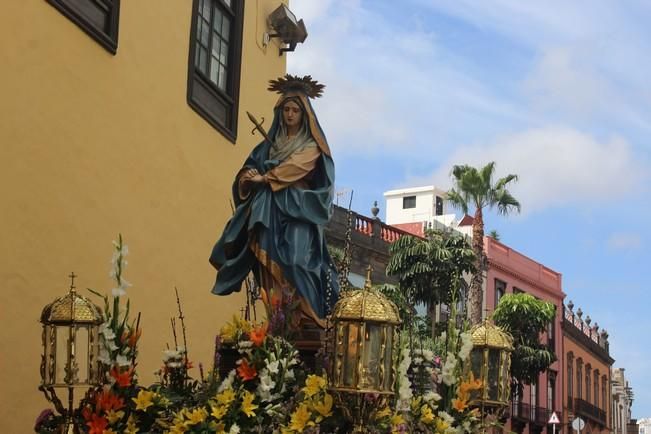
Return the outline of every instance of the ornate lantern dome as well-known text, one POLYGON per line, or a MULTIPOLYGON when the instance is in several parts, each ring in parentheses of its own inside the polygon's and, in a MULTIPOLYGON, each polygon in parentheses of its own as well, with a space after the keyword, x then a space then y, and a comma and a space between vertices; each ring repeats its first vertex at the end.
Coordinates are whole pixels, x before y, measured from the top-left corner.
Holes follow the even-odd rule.
MULTIPOLYGON (((98 360, 99 348, 99 327, 104 321, 102 311, 88 299, 77 294, 74 288, 74 273, 70 275, 72 281, 69 292, 46 305, 41 312, 40 321, 43 327, 42 338, 43 350, 40 369, 41 377, 41 384, 40 389, 46 394, 46 398, 54 402, 57 408, 62 408, 55 391, 56 388, 64 388, 70 391, 77 387, 91 387, 101 384, 102 380, 101 368, 98 360)), ((71 415, 72 409, 67 409, 67 416, 71 415)))
POLYGON ((371 289, 364 289, 343 292, 335 306, 332 315, 333 320, 362 321, 375 321, 390 324, 399 324, 401 321, 399 315, 397 306, 392 302, 378 292, 371 289))
POLYGON ((43 308, 40 319, 41 323, 46 324, 102 324, 103 318, 100 309, 85 297, 78 295, 75 291, 71 291, 63 297, 58 298, 43 308))
POLYGON ((370 271, 369 267, 366 283, 363 289, 350 290, 342 293, 333 310, 331 321, 333 325, 330 340, 334 355, 330 376, 332 389, 355 393, 374 393, 393 394, 395 346, 397 326, 401 323, 397 306, 377 291, 371 288, 370 271))
POLYGON ((508 404, 510 397, 510 376, 511 354, 513 350, 513 337, 487 319, 482 323, 475 325, 470 330, 473 347, 471 354, 471 367, 474 377, 482 380, 483 385, 473 401, 477 404, 487 407, 502 407, 508 404))
POLYGON ((490 348, 513 350, 513 338, 507 333, 489 321, 485 321, 475 326, 471 330, 471 335, 473 346, 489 347, 490 348))

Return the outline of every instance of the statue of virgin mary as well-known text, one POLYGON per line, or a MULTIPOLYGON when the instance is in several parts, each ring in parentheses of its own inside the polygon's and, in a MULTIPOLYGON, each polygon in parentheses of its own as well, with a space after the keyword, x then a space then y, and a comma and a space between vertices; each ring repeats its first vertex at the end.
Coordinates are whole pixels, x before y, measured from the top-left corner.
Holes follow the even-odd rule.
POLYGON ((264 294, 273 289, 290 289, 298 295, 301 313, 321 327, 325 325, 325 317, 337 301, 338 291, 336 272, 326 246, 324 226, 331 217, 334 183, 334 166, 329 146, 308 98, 320 97, 323 87, 308 76, 300 78, 288 74, 276 80, 272 80, 269 89, 281 94, 274 108, 274 118, 266 138, 254 148, 235 178, 232 191, 236 209, 212 251, 210 262, 217 270, 217 277, 212 292, 218 295, 225 295, 239 290, 244 279, 251 270, 264 294))

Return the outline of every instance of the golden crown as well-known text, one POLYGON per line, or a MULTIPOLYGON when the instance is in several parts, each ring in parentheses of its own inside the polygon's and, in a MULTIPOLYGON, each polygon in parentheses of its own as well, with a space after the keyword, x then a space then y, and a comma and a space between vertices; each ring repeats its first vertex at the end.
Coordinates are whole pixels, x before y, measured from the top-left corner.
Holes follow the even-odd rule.
POLYGON ((275 80, 270 80, 270 85, 268 89, 270 91, 274 91, 280 94, 285 94, 294 91, 304 92, 309 98, 317 98, 321 96, 326 85, 320 84, 309 75, 301 77, 288 74, 286 75, 275 80))

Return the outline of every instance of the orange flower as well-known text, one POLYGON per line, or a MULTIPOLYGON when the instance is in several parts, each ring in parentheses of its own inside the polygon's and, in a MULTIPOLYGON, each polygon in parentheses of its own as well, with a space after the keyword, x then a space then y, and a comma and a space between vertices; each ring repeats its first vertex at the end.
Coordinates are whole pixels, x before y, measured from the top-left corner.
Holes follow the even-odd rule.
POLYGON ((193 368, 194 366, 192 361, 188 360, 187 359, 186 365, 186 369, 188 369, 188 370, 193 368))
POLYGON ((121 373, 120 370, 116 365, 110 371, 110 375, 114 378, 117 384, 121 387, 130 387, 132 380, 133 369, 132 367, 127 370, 121 373))
POLYGON ((454 399, 453 398, 452 403, 453 408, 459 412, 463 412, 467 407, 468 405, 466 400, 464 399, 454 399))
POLYGON ((85 424, 89 427, 89 434, 102 434, 108 426, 108 420, 93 413, 90 421, 85 424))
POLYGON ((238 374, 242 380, 247 381, 254 379, 257 375, 257 372, 254 366, 249 365, 246 359, 241 359, 241 363, 237 369, 238 374))
POLYGON ((142 329, 138 329, 135 333, 131 332, 129 335, 129 345, 131 348, 135 348, 138 341, 142 335, 142 329))
POLYGON ((106 389, 96 396, 95 400, 96 404, 96 411, 102 410, 105 412, 112 410, 116 411, 124 407, 124 403, 123 399, 113 394, 110 389, 106 389))
POLYGON ((250 339, 257 348, 263 344, 266 337, 267 331, 267 324, 263 325, 258 328, 253 329, 250 334, 250 339))

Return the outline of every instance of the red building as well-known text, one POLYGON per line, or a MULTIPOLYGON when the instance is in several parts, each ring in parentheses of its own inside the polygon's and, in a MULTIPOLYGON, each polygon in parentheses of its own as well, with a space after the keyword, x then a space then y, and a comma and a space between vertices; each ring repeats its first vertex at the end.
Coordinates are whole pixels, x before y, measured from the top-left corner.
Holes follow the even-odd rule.
MULTIPOLYGON (((547 371, 539 375, 538 380, 535 384, 524 386, 523 394, 511 403, 509 423, 506 428, 519 433, 552 433, 552 427, 546 424, 554 410, 561 421, 563 407, 562 390, 564 372, 562 368, 563 341, 562 337, 563 301, 565 295, 562 290, 562 278, 561 274, 535 261, 504 244, 490 237, 485 237, 484 246, 488 261, 488 268, 484 282, 484 305, 487 311, 493 311, 502 296, 506 294, 523 292, 554 304, 557 313, 553 322, 549 324, 547 331, 541 338, 556 354, 558 360, 551 365, 547 371)), ((557 426, 556 433, 561 431, 557 426)))

